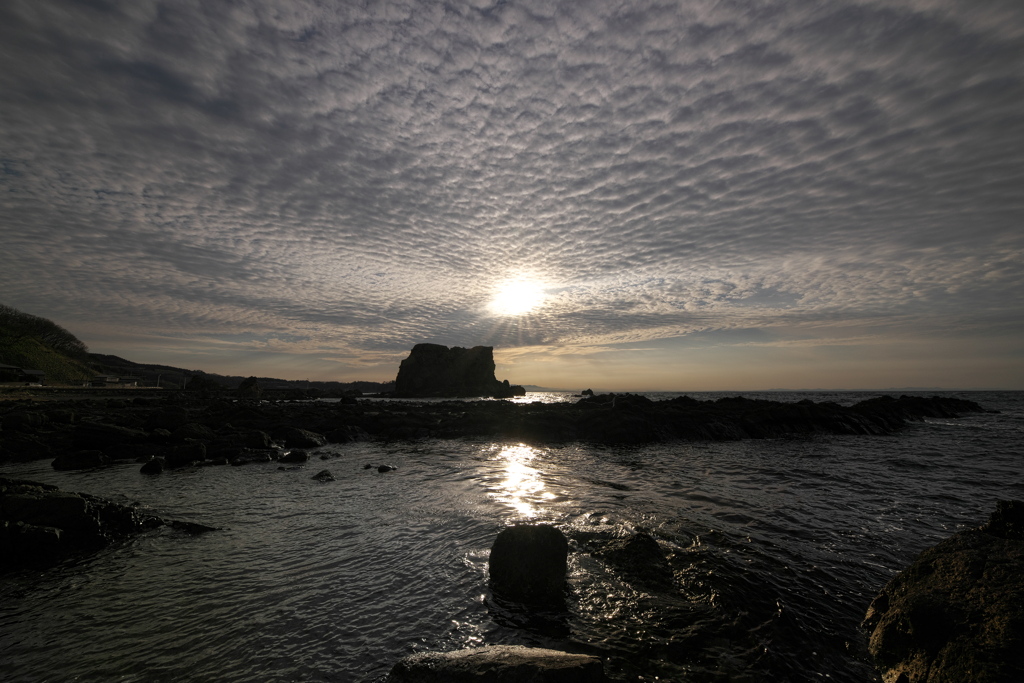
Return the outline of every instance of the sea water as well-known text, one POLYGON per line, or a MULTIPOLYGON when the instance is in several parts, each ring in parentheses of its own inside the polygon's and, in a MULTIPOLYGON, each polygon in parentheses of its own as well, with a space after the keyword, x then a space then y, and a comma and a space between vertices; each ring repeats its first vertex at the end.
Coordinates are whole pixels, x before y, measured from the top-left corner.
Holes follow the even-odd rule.
MULTIPOLYGON (((877 591, 921 551, 961 529, 982 524, 1000 499, 1024 498, 1024 394, 1015 392, 950 393, 1002 412, 916 422, 894 435, 656 444, 641 447, 545 446, 476 440, 344 444, 317 449, 305 467, 281 470, 277 463, 191 469, 146 477, 131 463, 93 472, 57 472, 44 462, 3 466, 0 472, 141 506, 166 518, 194 521, 221 529, 198 537, 164 528, 44 571, 22 571, 0 577, 0 677, 5 681, 379 681, 398 658, 417 651, 458 649, 486 644, 522 644, 598 654, 614 681, 877 681, 859 623, 877 591), (555 524, 571 539, 567 612, 537 618, 494 599, 487 587, 487 557, 493 538, 503 527, 522 520, 555 524), (679 586, 671 595, 654 590, 611 568, 592 552, 602 540, 649 532, 673 558, 679 586), (321 483, 310 477, 328 468, 337 481, 321 483), (399 469, 382 474, 366 465, 393 464, 399 469)), ((832 400, 846 405, 877 394, 834 393, 744 394, 750 398, 832 400)), ((518 400, 573 401, 567 394, 534 394, 518 400)), ((689 394, 704 401, 717 395, 689 394)))

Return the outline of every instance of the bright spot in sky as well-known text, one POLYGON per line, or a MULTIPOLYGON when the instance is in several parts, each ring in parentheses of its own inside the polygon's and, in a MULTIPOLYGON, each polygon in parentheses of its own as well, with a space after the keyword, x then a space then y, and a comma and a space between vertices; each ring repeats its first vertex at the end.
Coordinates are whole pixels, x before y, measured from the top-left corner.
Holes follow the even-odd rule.
POLYGON ((498 286, 489 307, 492 312, 498 315, 511 316, 517 316, 532 312, 544 303, 545 296, 544 291, 540 284, 523 278, 506 281, 498 286))

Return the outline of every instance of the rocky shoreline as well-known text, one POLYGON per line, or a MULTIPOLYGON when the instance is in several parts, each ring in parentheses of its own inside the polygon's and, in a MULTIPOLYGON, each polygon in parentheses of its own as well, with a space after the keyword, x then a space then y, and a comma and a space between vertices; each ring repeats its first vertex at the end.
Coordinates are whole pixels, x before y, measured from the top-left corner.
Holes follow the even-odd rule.
MULTIPOLYGON (((48 459, 56 469, 92 469, 118 462, 137 462, 146 474, 171 468, 263 462, 304 463, 316 447, 366 439, 479 438, 544 443, 585 442, 607 444, 772 438, 821 434, 890 435, 915 420, 956 417, 985 409, 973 402, 949 397, 879 396, 848 407, 807 401, 784 403, 735 397, 703 402, 684 397, 661 401, 630 394, 586 396, 573 403, 550 404, 501 401, 389 401, 349 398, 339 402, 281 402, 189 396, 183 393, 156 398, 62 402, 10 402, 0 406, 0 462, 48 459)), ((927 553, 916 564, 887 587, 871 607, 865 625, 872 633, 871 648, 887 681, 932 680, 927 672, 987 666, 994 682, 1021 664, 1010 655, 1020 644, 1019 616, 1012 609, 1019 601, 1021 505, 1005 503, 985 528, 963 534, 927 553), (993 582, 989 570, 975 570, 1002 548, 992 571, 1012 565, 1013 571, 993 582), (983 662, 962 656, 978 641, 997 654, 983 662), (994 586, 979 609, 971 600, 985 591, 984 582, 994 586), (995 635, 987 624, 1009 624, 995 635)), ((142 510, 43 484, 0 477, 0 558, 0 569, 47 565, 164 526, 190 533, 209 531, 208 527, 163 519, 142 510)), ((455 653, 424 653, 397 663, 391 681, 470 680, 480 671, 504 671, 502 681, 536 680, 542 670, 547 680, 601 680, 598 659, 577 654, 521 648, 483 648, 455 653)), ((683 558, 666 551, 652 535, 638 533, 627 538, 578 538, 579 547, 643 588, 653 604, 690 622, 701 617, 676 594, 683 558)), ((666 656, 689 650, 701 635, 685 634, 670 639, 666 656)), ((509 591, 492 567, 495 591, 509 591)), ((312 479, 333 481, 331 473, 324 469, 312 479)), ((530 553, 505 553, 518 561, 530 553)), ((375 465, 382 474, 394 466, 375 465)))
POLYGON ((895 433, 909 422, 926 418, 952 418, 985 409, 971 401, 948 397, 880 396, 846 407, 833 403, 804 401, 789 403, 733 397, 703 402, 686 396, 655 402, 641 395, 611 394, 584 397, 574 403, 518 403, 500 400, 416 402, 346 398, 339 402, 284 402, 194 397, 181 393, 164 397, 60 402, 8 401, 0 407, 0 462, 52 459, 56 469, 89 469, 124 460, 143 462, 159 458, 160 468, 210 464, 240 464, 278 460, 305 461, 304 449, 359 440, 411 440, 425 438, 478 438, 552 444, 578 442, 601 444, 639 444, 670 441, 711 441, 770 438, 817 434, 878 435, 895 433))

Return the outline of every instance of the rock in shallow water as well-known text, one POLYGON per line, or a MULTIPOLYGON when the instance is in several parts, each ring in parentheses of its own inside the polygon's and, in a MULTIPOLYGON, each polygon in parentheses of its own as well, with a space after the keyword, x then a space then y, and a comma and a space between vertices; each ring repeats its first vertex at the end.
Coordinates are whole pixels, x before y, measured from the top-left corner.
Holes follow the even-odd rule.
POLYGON ((961 532, 927 550, 885 587, 870 605, 863 625, 871 631, 869 647, 886 683, 937 683, 941 682, 1004 683, 1024 680, 1024 502, 1001 501, 986 526, 961 532))
POLYGON ((657 588, 669 588, 673 581, 673 572, 665 555, 657 541, 649 534, 642 532, 624 540, 620 539, 610 542, 598 555, 621 570, 630 578, 657 588))
POLYGON ((336 481, 336 479, 330 471, 325 469, 319 472, 311 478, 317 481, 324 482, 336 481))
POLYGON ((164 520, 144 513, 135 507, 123 506, 91 495, 63 491, 52 485, 0 477, 0 570, 23 566, 47 566, 75 553, 93 551, 137 533, 166 524, 189 533, 200 533, 213 529, 199 524, 164 520))
POLYGON ((602 661, 598 657, 574 654, 555 650, 517 646, 489 646, 452 652, 416 654, 400 660, 393 668, 387 680, 391 683, 600 683, 604 680, 602 661))
POLYGON ((505 598, 524 603, 543 605, 560 605, 564 600, 568 550, 568 543, 561 531, 550 525, 519 524, 505 529, 496 537, 490 553, 489 570, 492 586, 495 592, 505 598))

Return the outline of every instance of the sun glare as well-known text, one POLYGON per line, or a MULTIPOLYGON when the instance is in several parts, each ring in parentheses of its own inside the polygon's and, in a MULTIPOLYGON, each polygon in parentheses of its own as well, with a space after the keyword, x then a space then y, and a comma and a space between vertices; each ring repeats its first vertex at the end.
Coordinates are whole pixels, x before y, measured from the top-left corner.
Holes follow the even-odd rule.
POLYGON ((544 289, 537 283, 524 279, 508 280, 498 286, 488 308, 497 315, 512 316, 524 315, 533 311, 543 304, 545 297, 544 289))

